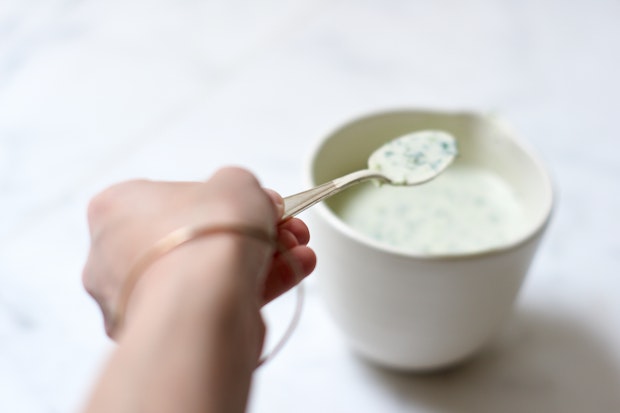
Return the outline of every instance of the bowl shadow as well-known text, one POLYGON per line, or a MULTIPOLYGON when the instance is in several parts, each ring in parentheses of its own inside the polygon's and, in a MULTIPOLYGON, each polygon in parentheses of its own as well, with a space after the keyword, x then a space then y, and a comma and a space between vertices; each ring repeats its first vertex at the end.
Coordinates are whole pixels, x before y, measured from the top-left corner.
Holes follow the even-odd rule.
POLYGON ((361 363, 372 378, 403 405, 422 407, 436 412, 455 413, 519 412, 538 413, 562 412, 567 413, 604 413, 620 411, 620 367, 602 341, 584 326, 572 320, 522 310, 514 315, 508 322, 502 333, 477 356, 459 365, 437 372, 418 374, 396 372, 379 367, 368 362, 361 363))

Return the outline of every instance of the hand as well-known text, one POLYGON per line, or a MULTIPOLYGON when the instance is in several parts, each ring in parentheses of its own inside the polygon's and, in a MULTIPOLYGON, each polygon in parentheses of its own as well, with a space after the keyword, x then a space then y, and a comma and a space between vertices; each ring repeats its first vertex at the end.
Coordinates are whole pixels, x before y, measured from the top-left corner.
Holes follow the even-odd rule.
MULTIPOLYGON (((264 190, 249 172, 236 168, 227 168, 219 171, 206 182, 174 182, 130 181, 115 185, 95 197, 89 207, 88 216, 91 238, 91 249, 84 269, 83 280, 85 287, 101 307, 108 334, 112 334, 110 321, 116 307, 120 289, 134 262, 144 251, 170 232, 185 225, 234 223, 253 226, 277 235, 278 242, 284 246, 289 258, 285 259, 267 245, 254 240, 244 240, 244 248, 236 248, 234 253, 244 255, 229 258, 246 264, 238 267, 239 279, 253 291, 259 306, 275 298, 298 283, 314 269, 316 258, 312 250, 306 246, 309 240, 308 228, 300 219, 292 219, 277 225, 283 212, 282 198, 273 191, 264 190), (296 275, 289 264, 288 259, 295 261, 301 273, 296 275)), ((195 273, 204 278, 210 277, 210 288, 225 287, 212 271, 218 257, 205 257, 210 251, 199 250, 207 240, 195 240, 172 254, 155 265, 160 270, 143 274, 138 287, 130 299, 132 307, 141 295, 149 295, 149 286, 163 278, 178 277, 180 272, 195 273)), ((211 249, 211 256, 218 255, 211 249)))

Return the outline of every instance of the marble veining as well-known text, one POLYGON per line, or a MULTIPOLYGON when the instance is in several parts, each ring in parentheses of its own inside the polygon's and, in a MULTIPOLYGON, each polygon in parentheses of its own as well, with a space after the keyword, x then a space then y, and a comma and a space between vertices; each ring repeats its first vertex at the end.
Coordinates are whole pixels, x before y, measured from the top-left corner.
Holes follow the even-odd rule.
MULTIPOLYGON (((399 375, 374 368, 349 352, 324 307, 314 281, 309 279, 307 304, 297 333, 277 359, 257 372, 249 412, 521 412, 606 413, 620 410, 620 290, 618 237, 620 204, 617 119, 620 92, 619 5, 617 1, 494 1, 488 0, 431 2, 399 0, 341 1, 285 0, 233 0, 224 2, 153 0, 3 0, 0 4, 0 412, 46 413, 76 411, 112 346, 103 333, 98 309, 82 290, 79 276, 88 246, 85 211, 89 197, 108 184, 125 178, 203 179, 220 166, 233 163, 250 167, 266 185, 289 195, 305 187, 300 169, 314 141, 337 125, 368 111, 399 107, 423 107, 495 111, 510 120, 551 169, 560 202, 513 314, 486 351, 462 367, 431 376, 399 375)), ((284 304, 267 310, 274 330, 288 321, 291 309, 284 304)))

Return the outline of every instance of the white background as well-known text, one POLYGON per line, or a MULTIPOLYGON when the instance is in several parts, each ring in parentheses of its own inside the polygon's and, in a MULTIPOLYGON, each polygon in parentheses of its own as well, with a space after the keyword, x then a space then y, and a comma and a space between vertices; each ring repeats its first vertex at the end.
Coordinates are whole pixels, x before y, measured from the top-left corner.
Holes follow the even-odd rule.
MULTIPOLYGON (((76 411, 113 346, 104 336, 97 307, 82 290, 80 277, 88 246, 85 210, 89 198, 108 184, 127 178, 203 179, 225 164, 240 164, 254 171, 265 185, 287 194, 303 189, 302 165, 314 143, 333 127, 370 111, 407 107, 477 110, 501 114, 510 121, 547 164, 555 181, 558 203, 554 218, 510 319, 495 340, 478 357, 460 368, 432 375, 405 375, 377 369, 350 353, 325 310, 312 279, 307 284, 307 304, 298 330, 280 356, 257 373, 249 408, 250 412, 508 412, 620 412, 620 161, 619 129, 620 111, 620 2, 613 0, 437 1, 405 0, 0 0, 0 412, 46 413, 76 411)), ((286 322, 291 309, 286 298, 271 311, 276 324, 286 322)))

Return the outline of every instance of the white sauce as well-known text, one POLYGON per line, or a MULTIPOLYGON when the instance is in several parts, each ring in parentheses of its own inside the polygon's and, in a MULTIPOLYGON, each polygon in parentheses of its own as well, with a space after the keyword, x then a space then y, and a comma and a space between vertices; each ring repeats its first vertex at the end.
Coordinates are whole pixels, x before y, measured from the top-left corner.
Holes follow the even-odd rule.
POLYGON ((334 210, 345 222, 366 236, 402 250, 420 254, 442 254, 475 252, 497 247, 515 240, 522 234, 525 221, 524 211, 510 186, 497 174, 475 166, 454 165, 433 180, 423 185, 408 187, 386 185, 379 187, 367 183, 361 184, 346 191, 331 203, 334 210))
POLYGON ((402 136, 387 143, 372 153, 368 161, 369 169, 377 171, 388 177, 393 185, 409 185, 424 182, 434 177, 446 168, 453 160, 457 153, 455 138, 447 132, 436 130, 422 130, 402 136))

